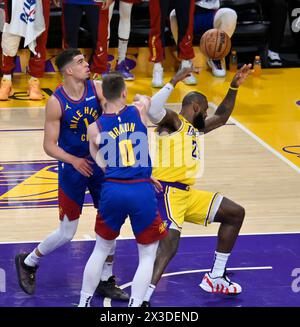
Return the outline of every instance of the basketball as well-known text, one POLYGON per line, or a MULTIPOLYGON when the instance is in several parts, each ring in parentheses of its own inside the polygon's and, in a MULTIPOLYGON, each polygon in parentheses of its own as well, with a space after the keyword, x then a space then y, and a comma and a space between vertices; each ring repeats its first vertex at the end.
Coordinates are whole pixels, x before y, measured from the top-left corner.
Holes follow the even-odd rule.
POLYGON ((203 34, 200 41, 200 51, 207 57, 214 60, 219 60, 225 57, 229 52, 231 48, 231 40, 229 36, 223 31, 219 29, 210 29, 203 34))

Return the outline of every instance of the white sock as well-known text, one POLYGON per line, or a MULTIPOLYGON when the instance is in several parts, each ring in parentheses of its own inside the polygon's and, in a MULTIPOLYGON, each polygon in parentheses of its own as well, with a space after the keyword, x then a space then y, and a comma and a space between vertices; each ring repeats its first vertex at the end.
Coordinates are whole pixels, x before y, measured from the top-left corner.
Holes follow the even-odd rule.
POLYGON ((29 266, 33 267, 37 266, 39 261, 41 257, 37 256, 35 252, 35 249, 25 258, 24 263, 29 266))
POLYGON ((12 75, 10 74, 3 74, 3 79, 10 80, 12 80, 12 75))
POLYGON ((163 70, 162 64, 159 62, 158 63, 154 63, 154 70, 163 70))
POLYGON ((119 64, 126 59, 127 48, 128 44, 128 40, 123 39, 119 38, 118 47, 118 64, 119 64))
POLYGON ((146 294, 144 298, 144 302, 145 301, 149 302, 152 295, 155 290, 156 286, 152 284, 150 284, 147 290, 146 294))
POLYGON ((215 258, 213 266, 211 270, 210 275, 213 278, 223 276, 228 259, 230 255, 230 253, 222 253, 215 251, 215 258))
POLYGON ((191 68, 192 66, 192 61, 190 60, 182 60, 181 63, 181 68, 191 68))
POLYGON ((93 294, 89 294, 82 291, 81 292, 80 302, 78 306, 79 307, 90 307, 90 304, 93 294))
POLYGON ((87 298, 93 295, 99 283, 104 263, 108 255, 109 254, 114 243, 114 240, 106 240, 96 234, 96 243, 93 251, 85 267, 84 271, 80 303, 82 305, 86 304, 87 298))
POLYGON ((130 300, 128 306, 135 307, 141 306, 152 278, 154 263, 159 242, 157 241, 150 244, 145 245, 141 244, 138 244, 139 260, 139 264, 133 279, 131 289, 131 295, 130 300))

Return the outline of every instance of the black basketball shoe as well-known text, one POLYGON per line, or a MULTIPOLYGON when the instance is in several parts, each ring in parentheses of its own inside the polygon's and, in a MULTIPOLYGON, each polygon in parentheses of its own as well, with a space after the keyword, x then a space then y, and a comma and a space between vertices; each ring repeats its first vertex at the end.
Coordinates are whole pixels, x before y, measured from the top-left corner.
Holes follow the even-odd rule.
POLYGON ((29 266, 24 263, 25 258, 27 257, 29 253, 20 253, 15 256, 15 262, 17 273, 19 285, 24 292, 30 295, 34 294, 35 290, 35 276, 38 266, 33 267, 29 266))
POLYGON ((124 291, 117 285, 116 286, 116 281, 115 276, 111 276, 107 281, 100 281, 100 282, 95 292, 95 293, 104 297, 107 297, 113 300, 128 301, 129 299, 129 295, 124 291))

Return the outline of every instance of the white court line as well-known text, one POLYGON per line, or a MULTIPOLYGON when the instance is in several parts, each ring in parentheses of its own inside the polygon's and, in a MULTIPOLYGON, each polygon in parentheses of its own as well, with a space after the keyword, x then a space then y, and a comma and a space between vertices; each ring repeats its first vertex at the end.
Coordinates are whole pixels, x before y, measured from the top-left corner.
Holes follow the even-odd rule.
POLYGON ((94 240, 96 239, 91 236, 92 235, 87 234, 83 234, 84 239, 87 240, 94 240))
MULTIPOLYGON (((242 267, 226 268, 226 271, 230 271, 255 270, 271 270, 274 268, 271 266, 256 266, 254 267, 242 267)), ((190 274, 202 272, 207 272, 211 271, 211 268, 208 269, 190 270, 189 270, 163 274, 162 277, 176 276, 177 275, 190 274)), ((103 301, 103 306, 106 307, 111 307, 111 299, 106 297, 105 297, 103 301)), ((132 282, 129 282, 125 284, 118 286, 122 289, 124 289, 130 286, 132 282)))
MULTIPOLYGON (((257 267, 240 267, 230 268, 226 268, 226 271, 232 271, 249 270, 270 270, 274 268, 271 266, 261 266, 259 267, 255 266, 257 267)), ((184 274, 194 273, 203 272, 207 272, 211 271, 211 268, 207 269, 194 270, 175 272, 171 273, 167 273, 162 275, 164 277, 172 276, 184 274)))
MULTIPOLYGON (((293 234, 299 234, 300 236, 300 231, 295 231, 291 232, 279 232, 251 233, 240 233, 239 236, 247 236, 264 235, 268 235, 293 234)), ((20 244, 35 243, 39 243, 44 240, 34 240, 30 241, 18 241, 0 242, 0 244, 20 244)), ((217 237, 217 234, 197 234, 195 235, 181 235, 181 237, 189 238, 196 237, 217 237)), ((95 240, 95 236, 93 239, 93 237, 89 235, 92 238, 88 239, 87 238, 83 239, 79 239, 73 240, 70 242, 79 242, 86 241, 95 240)), ((119 236, 116 240, 131 240, 136 238, 132 236, 128 237, 123 237, 119 236)), ((88 235, 87 233, 83 236, 88 235)))
MULTIPOLYGON (((228 121, 232 122, 247 134, 254 139, 265 148, 276 156, 287 164, 297 172, 300 173, 300 168, 289 160, 276 150, 260 138, 254 133, 247 128, 237 120, 231 117, 230 117, 228 121)), ((217 108, 217 105, 211 102, 209 102, 209 106, 214 110, 218 109, 217 108)))
POLYGON ((285 157, 276 150, 269 145, 261 139, 255 134, 248 129, 234 118, 230 118, 229 120, 231 121, 246 133, 254 139, 264 147, 276 156, 287 164, 297 172, 300 173, 300 168, 285 157))
MULTIPOLYGON (((298 167, 278 152, 252 132, 243 125, 233 118, 231 117, 228 119, 237 126, 254 139, 269 151, 271 152, 299 173, 300 173, 300 168, 298 167)), ((256 233, 241 233, 238 235, 270 235, 275 234, 273 235, 282 234, 296 234, 300 233, 300 231, 293 232, 278 232, 256 233)), ((32 243, 41 242, 41 240, 33 240, 31 241, 24 241, 0 242, 0 244, 13 244, 28 243, 32 243)), ((197 237, 216 236, 216 234, 208 234, 204 235, 183 235, 180 237, 197 237)), ((217 105, 209 101, 209 105, 213 110, 217 110, 217 105)), ((75 240, 71 240, 74 242, 79 241, 88 241, 91 239, 79 239, 75 240)), ((126 240, 129 239, 134 239, 134 237, 121 237, 120 239, 126 240)), ((179 104, 177 103, 167 103, 173 105, 179 104)), ((37 108, 42 108, 40 107, 34 107, 37 108)))

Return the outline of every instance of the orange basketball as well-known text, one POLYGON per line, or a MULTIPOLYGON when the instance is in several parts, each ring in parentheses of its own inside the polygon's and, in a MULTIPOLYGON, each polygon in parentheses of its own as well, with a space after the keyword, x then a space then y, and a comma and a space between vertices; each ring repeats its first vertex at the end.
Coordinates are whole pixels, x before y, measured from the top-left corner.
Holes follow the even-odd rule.
POLYGON ((210 29, 203 34, 200 41, 200 51, 206 56, 211 59, 215 60, 219 60, 225 57, 229 52, 231 48, 231 40, 229 36, 223 31, 219 29, 210 29))

